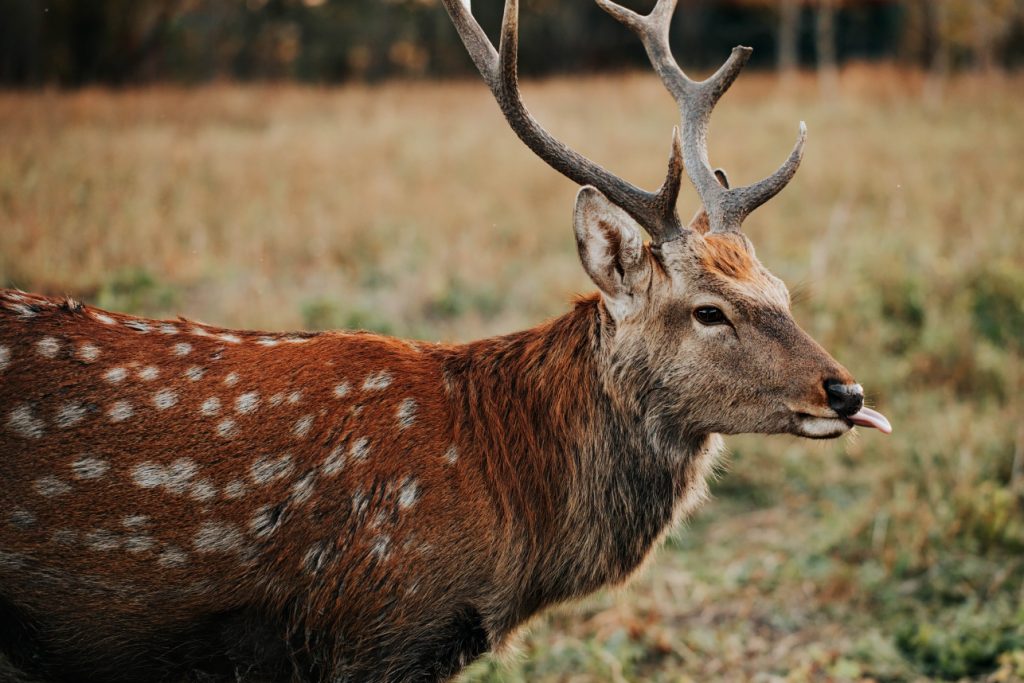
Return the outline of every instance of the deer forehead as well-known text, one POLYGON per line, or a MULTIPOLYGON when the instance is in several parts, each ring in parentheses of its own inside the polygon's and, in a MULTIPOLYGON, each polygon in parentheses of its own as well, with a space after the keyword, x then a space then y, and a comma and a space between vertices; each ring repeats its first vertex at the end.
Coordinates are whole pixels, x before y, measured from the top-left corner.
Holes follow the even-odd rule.
POLYGON ((789 293, 783 282, 768 271, 757 259, 749 242, 743 235, 736 233, 696 235, 686 245, 691 257, 686 260, 696 272, 689 273, 695 281, 702 283, 731 301, 755 308, 766 307, 785 311, 789 310, 789 293))

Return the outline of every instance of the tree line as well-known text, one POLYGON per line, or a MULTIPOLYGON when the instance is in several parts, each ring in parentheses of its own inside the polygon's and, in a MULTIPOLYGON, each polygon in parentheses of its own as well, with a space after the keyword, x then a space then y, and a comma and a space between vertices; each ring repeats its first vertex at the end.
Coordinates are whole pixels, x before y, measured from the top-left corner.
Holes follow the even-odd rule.
MULTIPOLYGON (((391 77, 441 77, 471 73, 471 66, 438 0, 0 0, 0 84, 15 86, 108 84, 123 85, 162 81, 193 83, 215 80, 293 79, 310 82, 370 81, 391 77)), ((820 67, 827 73, 846 61, 888 59, 938 70, 1016 68, 1024 59, 1024 0, 680 0, 671 40, 682 63, 695 68, 717 65, 734 44, 754 46, 754 65, 789 71, 802 67, 820 67)), ((523 0, 521 27, 521 70, 529 75, 642 67, 646 60, 635 38, 605 14, 590 0, 523 0)), ((492 37, 499 23, 503 0, 475 0, 473 10, 492 37)), ((654 0, 638 0, 629 6, 645 12, 654 0)))

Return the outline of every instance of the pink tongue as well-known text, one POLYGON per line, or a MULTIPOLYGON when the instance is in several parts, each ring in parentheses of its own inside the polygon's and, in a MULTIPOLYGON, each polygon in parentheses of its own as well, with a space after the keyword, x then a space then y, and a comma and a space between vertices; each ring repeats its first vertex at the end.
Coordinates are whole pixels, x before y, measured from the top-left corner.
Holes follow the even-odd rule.
POLYGON ((847 418, 850 422, 856 425, 875 428, 886 434, 892 434, 892 427, 887 418, 877 411, 864 407, 857 413, 847 418))

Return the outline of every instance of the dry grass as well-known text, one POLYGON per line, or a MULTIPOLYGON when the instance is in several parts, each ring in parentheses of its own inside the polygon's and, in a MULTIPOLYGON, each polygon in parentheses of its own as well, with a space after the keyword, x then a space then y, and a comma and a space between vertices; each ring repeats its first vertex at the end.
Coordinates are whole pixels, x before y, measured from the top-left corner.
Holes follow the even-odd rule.
MULTIPOLYGON (((898 429, 890 440, 873 433, 836 443, 815 444, 784 437, 731 439, 732 471, 716 485, 717 498, 632 587, 543 619, 523 642, 523 655, 504 665, 484 662, 467 681, 808 680, 1024 677, 1024 407, 1020 358, 1024 341, 1024 96, 1020 79, 953 82, 942 106, 922 102, 920 77, 866 67, 845 72, 841 100, 823 103, 809 79, 784 92, 768 76, 746 75, 720 104, 711 133, 712 158, 742 184, 763 176, 785 157, 801 118, 810 126, 809 152, 795 183, 747 224, 763 261, 801 293, 796 317, 855 374, 898 429)), ((0 284, 79 296, 107 306, 154 315, 177 313, 219 324, 263 328, 355 326, 432 339, 463 340, 524 327, 565 310, 570 294, 591 289, 576 261, 569 222, 574 187, 534 159, 507 130, 482 85, 475 83, 316 90, 280 86, 0 95, 0 284)), ((523 91, 535 114, 567 142, 639 184, 653 188, 660 180, 675 111, 655 79, 644 75, 527 83, 523 91)))

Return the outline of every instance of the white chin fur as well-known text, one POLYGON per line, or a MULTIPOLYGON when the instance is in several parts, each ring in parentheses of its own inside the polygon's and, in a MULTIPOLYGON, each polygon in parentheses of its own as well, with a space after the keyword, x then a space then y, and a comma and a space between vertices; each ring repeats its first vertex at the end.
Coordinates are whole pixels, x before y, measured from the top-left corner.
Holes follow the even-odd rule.
POLYGON ((826 438, 837 437, 849 431, 851 427, 848 423, 842 420, 833 418, 825 418, 809 417, 801 420, 799 424, 799 431, 802 436, 813 438, 826 438))

